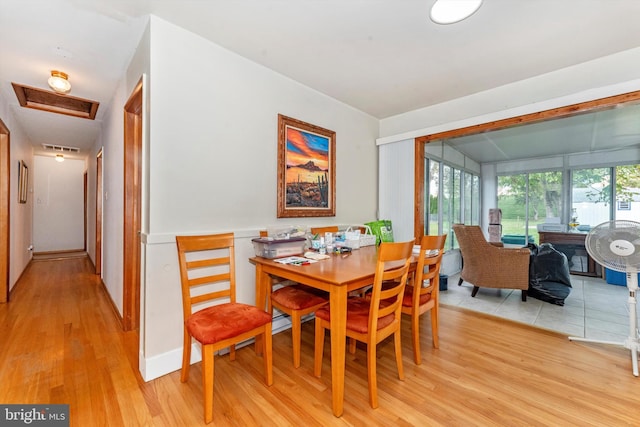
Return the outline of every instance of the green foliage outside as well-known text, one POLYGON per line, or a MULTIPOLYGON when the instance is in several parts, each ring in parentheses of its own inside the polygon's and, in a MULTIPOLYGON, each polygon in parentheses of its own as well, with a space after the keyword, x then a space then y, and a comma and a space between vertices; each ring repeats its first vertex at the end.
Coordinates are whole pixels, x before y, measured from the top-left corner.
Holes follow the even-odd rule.
MULTIPOLYGON (((499 206, 502 211, 502 235, 525 235, 525 227, 524 206, 517 197, 510 196, 500 198, 499 206)), ((529 233, 534 239, 536 244, 538 241, 537 224, 544 222, 544 217, 534 221, 532 214, 529 220, 529 233)))
MULTIPOLYGON (((538 238, 537 225, 544 222, 546 217, 561 217, 561 199, 568 196, 562 194, 562 172, 558 171, 502 176, 498 177, 499 194, 498 199, 498 206, 502 211, 502 234, 525 235, 525 222, 527 215, 529 220, 529 227, 528 234, 533 236, 537 243, 538 238), (524 212, 528 195, 529 212, 524 212)), ((592 203, 611 203, 610 168, 595 168, 591 169, 574 170, 572 174, 572 188, 583 188, 588 189, 586 196, 592 203)), ((614 193, 617 201, 628 201, 637 200, 640 195, 640 164, 615 166, 616 185, 614 193)))
POLYGON ((537 224, 544 222, 546 217, 559 217, 561 209, 562 172, 558 171, 549 172, 500 176, 498 180, 499 193, 498 206, 502 211, 502 234, 531 235, 537 244, 538 239, 537 224), (529 229, 525 234, 525 227, 527 216, 529 229), (525 211, 528 202, 528 212, 525 211))
MULTIPOLYGON (((597 203, 601 202, 607 204, 611 202, 611 181, 609 178, 609 168, 598 168, 594 169, 587 169, 577 170, 573 172, 573 186, 580 188, 588 188, 587 198, 592 201, 597 203)), ((640 165, 636 164, 632 165, 622 165, 615 168, 616 185, 615 186, 615 196, 617 201, 631 202, 640 195, 640 165)))

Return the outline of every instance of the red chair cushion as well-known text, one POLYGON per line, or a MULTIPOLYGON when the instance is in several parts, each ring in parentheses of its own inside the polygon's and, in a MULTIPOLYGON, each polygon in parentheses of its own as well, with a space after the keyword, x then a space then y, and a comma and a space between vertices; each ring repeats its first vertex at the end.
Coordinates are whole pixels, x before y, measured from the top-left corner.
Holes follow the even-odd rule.
MULTIPOLYGON (((346 328, 361 333, 367 333, 368 331, 370 301, 365 298, 361 298, 350 298, 347 302, 347 321, 346 328)), ((316 311, 316 317, 330 322, 330 308, 327 304, 316 311)), ((390 314, 383 317, 378 320, 378 329, 384 328, 393 322, 394 318, 394 314, 390 314)), ((381 301, 381 307, 389 306, 389 302, 381 301)))
POLYGON ((272 300, 282 306, 295 310, 301 310, 328 301, 327 295, 322 295, 317 292, 314 292, 314 289, 304 286, 292 285, 280 288, 272 293, 272 300))
MULTIPOLYGON (((402 305, 407 307, 411 307, 413 303, 412 298, 413 300, 413 286, 406 286, 405 288, 402 305)), ((431 293, 427 293, 420 296, 419 301, 419 305, 423 305, 427 303, 431 298, 431 293)))
POLYGON ((240 303, 225 303, 218 305, 209 307, 193 313, 185 322, 186 327, 192 337, 193 337, 202 344, 212 344, 241 334, 268 323, 272 321, 272 315, 254 306, 240 303))

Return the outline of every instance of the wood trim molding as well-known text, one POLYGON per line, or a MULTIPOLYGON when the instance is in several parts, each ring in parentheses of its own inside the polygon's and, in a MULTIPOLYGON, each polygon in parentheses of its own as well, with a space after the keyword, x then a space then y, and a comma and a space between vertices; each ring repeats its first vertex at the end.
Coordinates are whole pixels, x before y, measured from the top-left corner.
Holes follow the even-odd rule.
POLYGON ((466 127, 462 128, 449 130, 419 137, 415 139, 415 184, 414 235, 417 239, 423 234, 425 225, 424 220, 424 146, 428 143, 439 140, 498 130, 510 127, 550 120, 572 117, 577 115, 617 108, 627 104, 640 103, 640 90, 593 100, 542 111, 466 127))
POLYGON ((96 206, 95 230, 95 274, 100 276, 102 272, 101 268, 102 266, 102 243, 103 211, 103 151, 101 148, 96 156, 96 198, 95 202, 96 206))
POLYGON ((99 106, 99 102, 87 99, 75 97, 70 95, 61 95, 54 92, 11 82, 19 104, 23 107, 29 108, 76 117, 94 120, 99 106))
POLYGON ((414 167, 415 169, 414 184, 414 237, 416 242, 421 241, 424 234, 424 205, 425 201, 424 194, 425 190, 424 181, 424 147, 426 143, 420 142, 416 139, 415 141, 414 158, 414 167))
POLYGON ((84 221, 83 228, 83 250, 86 251, 87 249, 87 240, 88 232, 87 234, 88 226, 88 173, 86 169, 83 174, 83 223, 84 221))
POLYGON ((10 276, 9 272, 10 266, 10 224, 11 188, 10 147, 10 131, 0 118, 0 303, 5 303, 9 301, 10 297, 10 276))
POLYGON ((143 95, 141 78, 124 107, 124 218, 123 263, 124 267, 123 278, 123 326, 125 331, 138 330, 140 322, 140 264, 141 196, 142 117, 143 95))

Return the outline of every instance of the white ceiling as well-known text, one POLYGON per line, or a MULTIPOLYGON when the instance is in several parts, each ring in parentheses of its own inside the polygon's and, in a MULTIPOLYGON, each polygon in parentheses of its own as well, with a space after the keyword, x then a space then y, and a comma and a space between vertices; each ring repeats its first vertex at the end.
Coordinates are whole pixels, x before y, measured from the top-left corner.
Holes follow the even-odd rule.
POLYGON ((515 160, 572 154, 602 152, 640 146, 640 104, 630 105, 618 108, 579 115, 571 117, 512 127, 495 131, 448 139, 446 143, 479 163, 515 160))
MULTIPOLYGON (((434 0, 0 0, 0 95, 6 99, 36 147, 44 143, 89 149, 98 134, 100 122, 139 40, 150 12, 304 84, 378 118, 384 118, 485 90, 640 46, 640 0, 487 0, 472 17, 457 24, 441 26, 428 21, 428 11, 434 0), (19 107, 10 82, 45 88, 50 69, 59 69, 68 73, 73 86, 71 95, 101 102, 96 122, 19 107)), ((490 140, 498 153, 507 130, 490 140)), ((510 156, 503 148, 502 156, 510 156)))

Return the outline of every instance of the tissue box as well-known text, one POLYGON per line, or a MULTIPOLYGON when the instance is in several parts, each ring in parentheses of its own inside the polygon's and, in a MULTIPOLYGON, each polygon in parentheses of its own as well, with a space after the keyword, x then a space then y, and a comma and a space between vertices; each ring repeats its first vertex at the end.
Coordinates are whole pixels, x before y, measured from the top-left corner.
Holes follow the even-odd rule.
POLYGON ((292 237, 294 238, 284 239, 254 238, 252 241, 254 247, 255 255, 258 256, 271 259, 289 256, 300 255, 304 253, 306 242, 306 238, 302 237, 292 237))

